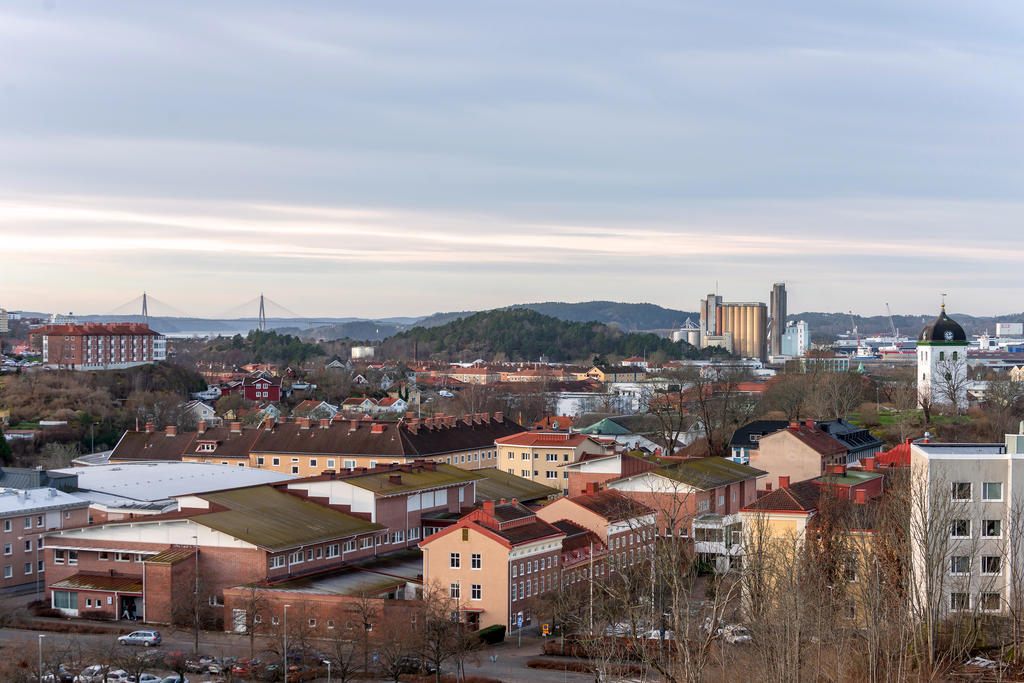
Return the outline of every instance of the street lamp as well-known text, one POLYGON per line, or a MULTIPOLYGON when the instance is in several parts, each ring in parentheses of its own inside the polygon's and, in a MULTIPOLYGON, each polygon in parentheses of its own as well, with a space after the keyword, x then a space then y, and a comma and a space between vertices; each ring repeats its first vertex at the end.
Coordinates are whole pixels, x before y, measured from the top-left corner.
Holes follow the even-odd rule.
POLYGON ((287 610, 290 606, 288 603, 283 606, 284 616, 283 643, 283 668, 284 680, 287 680, 287 652, 287 610))
POLYGON ((43 673, 43 661, 42 648, 43 638, 45 638, 45 634, 38 634, 38 644, 39 674, 39 680, 42 681, 43 673))
POLYGON ((198 655, 199 639, 199 587, 198 556, 199 552, 198 539, 198 535, 191 536, 195 543, 195 549, 194 553, 195 561, 194 576, 195 574, 194 589, 194 605, 193 609, 194 615, 194 654, 198 655))

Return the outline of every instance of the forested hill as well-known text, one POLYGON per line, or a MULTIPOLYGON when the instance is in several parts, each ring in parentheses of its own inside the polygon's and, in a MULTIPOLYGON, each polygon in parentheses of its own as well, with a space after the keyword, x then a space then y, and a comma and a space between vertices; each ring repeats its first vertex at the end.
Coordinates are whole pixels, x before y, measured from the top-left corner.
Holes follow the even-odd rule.
POLYGON ((702 351, 681 342, 673 342, 653 334, 626 333, 616 327, 597 322, 579 322, 565 321, 524 308, 480 312, 431 328, 416 327, 383 341, 381 350, 384 357, 412 357, 414 342, 420 359, 431 357, 441 360, 470 361, 480 358, 487 360, 536 361, 543 355, 556 362, 588 362, 596 355, 625 357, 657 353, 668 359, 701 357, 702 351))
MULTIPOLYGON (((698 313, 665 308, 654 304, 646 303, 632 303, 605 301, 590 301, 577 303, 557 302, 548 302, 516 305, 497 310, 528 309, 562 320, 574 322, 587 322, 596 321, 616 325, 625 331, 666 330, 681 327, 688 316, 696 321, 700 318, 698 313)), ((436 313, 418 321, 416 326, 431 327, 445 324, 457 319, 472 316, 474 311, 436 313)))

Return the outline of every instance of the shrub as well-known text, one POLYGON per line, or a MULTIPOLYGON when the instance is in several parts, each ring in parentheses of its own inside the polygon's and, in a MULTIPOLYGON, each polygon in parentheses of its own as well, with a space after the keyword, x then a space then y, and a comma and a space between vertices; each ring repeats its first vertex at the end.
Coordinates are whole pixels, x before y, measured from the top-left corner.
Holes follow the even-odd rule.
POLYGON ((477 631, 475 635, 483 642, 487 644, 496 644, 504 641, 506 633, 506 626, 502 624, 496 624, 477 631))

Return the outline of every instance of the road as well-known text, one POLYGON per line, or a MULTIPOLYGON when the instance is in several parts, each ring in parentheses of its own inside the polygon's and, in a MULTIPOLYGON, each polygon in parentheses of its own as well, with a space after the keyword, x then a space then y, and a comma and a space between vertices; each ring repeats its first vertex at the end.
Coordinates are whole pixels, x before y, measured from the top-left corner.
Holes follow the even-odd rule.
MULTIPOLYGON (((542 657, 543 639, 535 636, 523 637, 521 647, 517 647, 517 640, 511 636, 506 642, 486 648, 466 663, 466 675, 484 676, 511 683, 526 680, 536 683, 572 683, 593 682, 593 675, 568 672, 530 669, 526 667, 526 660, 542 657)), ((70 645, 87 654, 83 666, 102 662, 103 654, 115 654, 119 648, 116 644, 116 634, 77 634, 32 631, 5 628, 0 630, 0 647, 4 648, 1 656, 8 657, 15 654, 26 660, 31 668, 36 667, 39 633, 43 633, 44 658, 51 649, 68 650, 70 645)), ((219 657, 249 657, 249 641, 247 637, 231 633, 215 632, 201 632, 199 652, 219 657)), ((175 629, 160 628, 165 643, 157 649, 165 653, 179 650, 192 653, 194 637, 192 632, 175 629)), ((258 637, 256 645, 257 657, 263 648, 264 639, 258 637)), ((207 679, 193 674, 188 676, 193 683, 207 679)), ((447 671, 452 667, 447 666, 443 669, 447 671)))

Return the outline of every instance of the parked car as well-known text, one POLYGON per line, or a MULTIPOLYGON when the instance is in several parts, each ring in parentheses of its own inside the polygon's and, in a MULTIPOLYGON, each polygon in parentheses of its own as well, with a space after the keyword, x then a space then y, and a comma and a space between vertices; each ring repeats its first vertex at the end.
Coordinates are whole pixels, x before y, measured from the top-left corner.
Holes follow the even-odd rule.
POLYGON ((168 676, 161 679, 160 683, 189 683, 189 679, 185 677, 175 674, 175 675, 168 676))
POLYGON ((52 672, 44 675, 41 680, 45 683, 74 683, 76 676, 68 670, 64 664, 60 664, 57 672, 52 672))
POLYGON ((248 676, 255 672, 260 667, 261 661, 258 659, 245 659, 237 662, 230 669, 232 674, 240 676, 248 676))
POLYGON ((148 673, 142 673, 139 677, 134 683, 162 683, 163 677, 154 674, 148 673))
POLYGON ((74 679, 74 683, 104 683, 109 666, 104 665, 90 665, 82 670, 74 679))
POLYGON ((186 662, 186 669, 191 672, 200 673, 209 671, 211 666, 218 663, 215 657, 209 656, 201 656, 197 659, 188 659, 186 662))
POLYGON ((125 670, 114 670, 108 672, 105 679, 105 683, 133 683, 132 678, 125 670))
POLYGON ((160 633, 156 631, 142 630, 144 631, 135 631, 126 635, 119 636, 117 640, 120 645, 141 645, 148 646, 159 645, 163 642, 160 633))
POLYGON ((731 644, 743 644, 750 643, 752 640, 748 630, 744 627, 739 625, 729 625, 719 629, 719 633, 725 642, 731 644))

